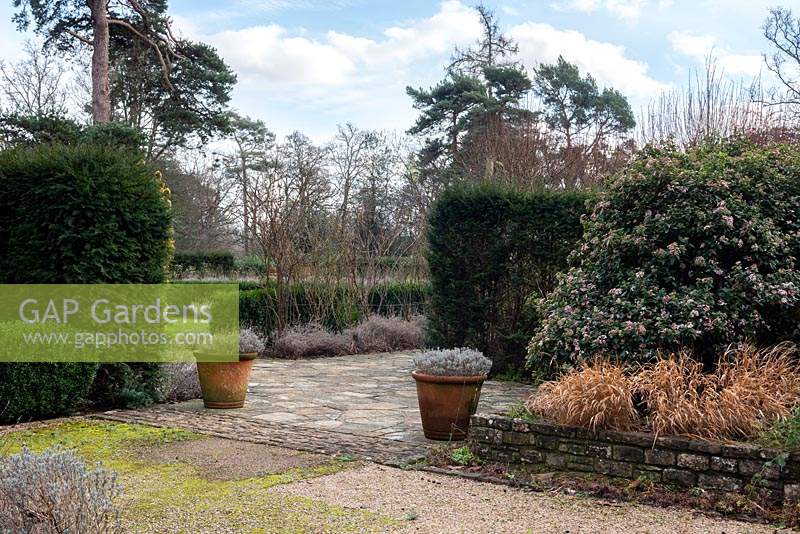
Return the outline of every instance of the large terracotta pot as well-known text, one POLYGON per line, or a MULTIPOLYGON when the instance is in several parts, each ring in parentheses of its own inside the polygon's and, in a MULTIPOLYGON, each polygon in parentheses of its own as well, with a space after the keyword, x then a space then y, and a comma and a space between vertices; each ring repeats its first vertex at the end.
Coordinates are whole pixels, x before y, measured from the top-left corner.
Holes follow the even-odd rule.
POLYGON ((238 362, 197 362, 197 368, 205 408, 223 409, 242 408, 246 398, 248 384, 253 362, 257 355, 256 353, 242 353, 238 362))
POLYGON ((424 434, 426 438, 436 440, 462 440, 466 438, 470 416, 475 413, 479 400, 481 388, 486 376, 441 376, 424 374, 416 371, 411 373, 416 382, 419 406, 423 425, 424 434))

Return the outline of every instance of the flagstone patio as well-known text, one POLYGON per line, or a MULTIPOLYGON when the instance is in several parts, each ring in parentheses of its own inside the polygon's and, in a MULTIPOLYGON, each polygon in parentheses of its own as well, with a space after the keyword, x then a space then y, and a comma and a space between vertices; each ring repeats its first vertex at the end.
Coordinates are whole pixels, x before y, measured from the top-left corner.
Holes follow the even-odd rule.
MULTIPOLYGON (((405 461, 423 455, 429 441, 424 438, 417 404, 415 384, 411 376, 413 352, 398 352, 307 360, 286 360, 268 359, 255 361, 246 406, 237 410, 206 410, 200 400, 168 405, 162 405, 146 410, 105 412, 103 418, 185 427, 227 437, 276 444, 319 452, 340 452, 389 461, 405 461)), ((530 394, 530 386, 506 381, 488 381, 483 385, 478 411, 486 413, 503 412, 530 394)))

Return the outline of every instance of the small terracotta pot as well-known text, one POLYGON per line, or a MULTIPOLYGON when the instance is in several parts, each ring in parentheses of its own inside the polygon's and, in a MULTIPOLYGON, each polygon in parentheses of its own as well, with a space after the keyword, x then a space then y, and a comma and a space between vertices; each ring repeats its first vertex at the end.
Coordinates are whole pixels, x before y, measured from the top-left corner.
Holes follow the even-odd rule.
POLYGON ((479 400, 481 388, 486 376, 482 375, 474 376, 441 376, 424 374, 416 371, 411 373, 416 382, 419 406, 425 438, 436 440, 462 440, 466 438, 470 416, 475 413, 479 400))
POLYGON ((248 384, 253 362, 257 355, 256 353, 241 353, 238 362, 197 362, 198 375, 205 407, 216 409, 230 409, 243 407, 246 397, 248 384))

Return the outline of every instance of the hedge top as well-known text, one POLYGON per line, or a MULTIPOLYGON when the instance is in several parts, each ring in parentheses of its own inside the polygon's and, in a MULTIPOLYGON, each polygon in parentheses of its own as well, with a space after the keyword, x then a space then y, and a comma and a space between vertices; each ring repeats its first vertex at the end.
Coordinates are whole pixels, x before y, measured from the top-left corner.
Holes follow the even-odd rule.
POLYGON ((48 145, 3 151, 0 155, 0 279, 7 283, 162 283, 171 247, 171 212, 168 192, 158 174, 142 161, 136 152, 86 144, 72 146, 48 145))

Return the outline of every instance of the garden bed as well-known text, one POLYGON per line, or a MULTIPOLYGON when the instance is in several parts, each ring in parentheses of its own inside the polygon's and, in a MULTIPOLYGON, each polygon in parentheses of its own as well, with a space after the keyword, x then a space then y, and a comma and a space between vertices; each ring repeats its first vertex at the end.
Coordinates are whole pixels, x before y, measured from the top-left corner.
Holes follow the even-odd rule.
POLYGON ((800 455, 741 443, 721 443, 676 436, 653 437, 650 433, 607 431, 560 425, 541 421, 533 422, 497 415, 478 414, 472 417, 470 435, 476 454, 490 461, 526 464, 543 464, 556 469, 586 472, 631 479, 642 479, 688 487, 698 487, 709 490, 735 492, 754 489, 768 492, 774 500, 800 502, 800 455))

